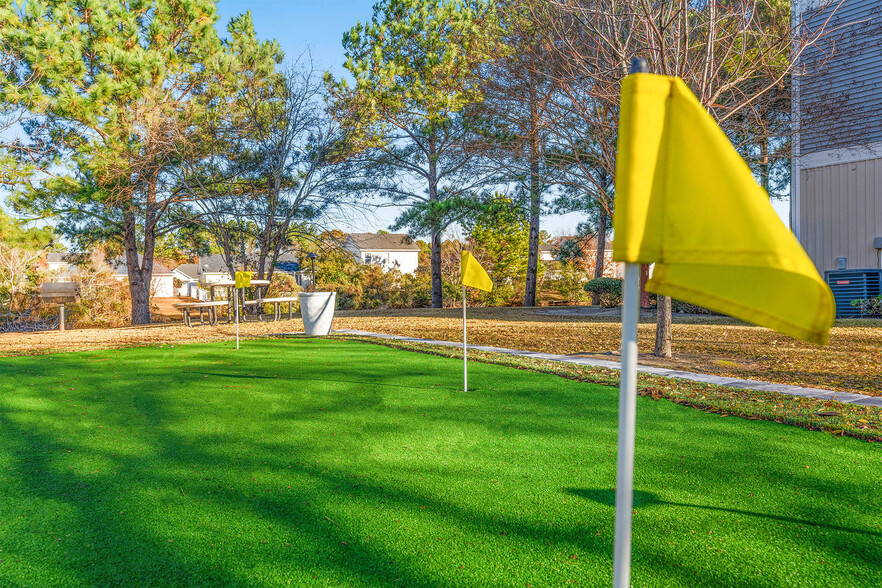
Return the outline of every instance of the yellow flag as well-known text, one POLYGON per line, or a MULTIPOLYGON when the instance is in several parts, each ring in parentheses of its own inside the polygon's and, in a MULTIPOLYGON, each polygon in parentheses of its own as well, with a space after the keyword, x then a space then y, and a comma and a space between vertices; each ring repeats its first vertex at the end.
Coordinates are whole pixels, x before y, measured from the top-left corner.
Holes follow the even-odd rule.
POLYGON ((237 271, 235 274, 235 288, 242 288, 249 287, 251 283, 251 278, 254 272, 242 271, 237 271))
POLYGON ((486 291, 492 291, 492 281, 487 273, 470 252, 464 251, 461 257, 461 281, 463 285, 486 291))
POLYGON ((635 73, 624 79, 622 88, 616 179, 614 260, 633 263, 656 263, 651 281, 647 282, 647 290, 705 307, 815 343, 826 343, 835 315, 832 293, 794 236, 787 229, 769 203, 768 197, 719 127, 680 78, 635 73))

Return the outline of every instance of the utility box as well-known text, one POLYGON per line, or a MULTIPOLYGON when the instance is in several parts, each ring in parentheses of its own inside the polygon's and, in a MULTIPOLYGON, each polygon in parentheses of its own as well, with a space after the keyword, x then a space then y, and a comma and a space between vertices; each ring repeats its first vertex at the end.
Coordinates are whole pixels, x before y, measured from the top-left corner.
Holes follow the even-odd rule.
POLYGON ((825 280, 829 286, 834 296, 837 318, 859 318, 863 316, 861 309, 852 305, 852 301, 872 298, 878 296, 882 290, 882 269, 854 269, 848 270, 825 271, 825 280))
POLYGON ((40 294, 41 301, 45 303, 56 304, 66 304, 78 302, 80 297, 79 285, 72 282, 66 283, 45 283, 41 285, 40 294))
POLYGON ((78 302, 80 298, 80 292, 78 284, 71 282, 65 283, 45 283, 41 285, 40 296, 42 303, 57 304, 59 307, 59 331, 65 331, 65 312, 64 305, 67 304, 78 302))

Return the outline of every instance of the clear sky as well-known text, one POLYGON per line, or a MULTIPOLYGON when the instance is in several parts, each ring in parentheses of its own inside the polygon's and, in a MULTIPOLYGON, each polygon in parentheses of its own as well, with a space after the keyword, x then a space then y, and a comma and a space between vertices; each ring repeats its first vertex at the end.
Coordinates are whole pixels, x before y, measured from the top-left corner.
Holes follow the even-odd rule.
POLYGON ((365 22, 371 18, 374 0, 220 0, 218 4, 219 20, 218 26, 222 35, 226 34, 226 25, 232 17, 250 10, 258 36, 263 39, 274 39, 278 41, 290 60, 309 48, 319 68, 331 69, 336 75, 342 72, 343 57, 342 40, 343 33, 360 21, 365 22))

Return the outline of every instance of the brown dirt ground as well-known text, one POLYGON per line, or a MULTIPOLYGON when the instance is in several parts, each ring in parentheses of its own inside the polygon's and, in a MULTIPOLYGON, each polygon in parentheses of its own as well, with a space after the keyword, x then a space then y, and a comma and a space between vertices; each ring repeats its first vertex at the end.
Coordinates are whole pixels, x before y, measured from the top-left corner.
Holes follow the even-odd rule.
MULTIPOLYGON (((882 320, 840 321, 832 331, 830 343, 824 347, 798 341, 766 329, 751 326, 723 317, 675 317, 673 326, 674 360, 661 360, 650 355, 654 338, 654 317, 649 314, 642 317, 639 331, 640 363, 733 377, 746 378, 877 395, 882 395, 882 320)), ((540 308, 535 309, 515 308, 477 308, 469 310, 469 343, 616 360, 620 334, 617 312, 584 307, 540 308)), ((175 321, 143 327, 71 330, 66 332, 0 334, 0 356, 7 356, 90 349, 227 340, 235 337, 235 326, 226 324, 188 328, 175 321)), ((408 310, 340 311, 335 320, 334 329, 348 328, 460 342, 462 334, 462 309, 414 309, 408 310)), ((242 336, 250 337, 302 331, 302 322, 296 320, 266 323, 251 322, 241 325, 242 336)))

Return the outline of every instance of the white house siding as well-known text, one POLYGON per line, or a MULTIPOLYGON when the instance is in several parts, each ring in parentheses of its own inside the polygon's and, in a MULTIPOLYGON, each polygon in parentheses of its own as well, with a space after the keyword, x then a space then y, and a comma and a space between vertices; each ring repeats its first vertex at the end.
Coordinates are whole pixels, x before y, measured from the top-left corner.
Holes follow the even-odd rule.
POLYGON ((410 251, 366 251, 361 253, 361 262, 379 265, 386 269, 396 269, 405 274, 412 274, 417 270, 418 264, 418 252, 410 251))
POLYGON ((882 158, 803 169, 800 173, 800 199, 799 218, 802 244, 820 272, 836 269, 836 258, 847 258, 847 268, 879 268, 878 253, 874 246, 874 239, 882 236, 882 158))
MULTIPOLYGON (((151 280, 150 296, 154 297, 175 297, 174 280, 173 274, 162 274, 160 275, 152 275, 151 280)), ((114 278, 121 282, 128 283, 128 276, 123 274, 114 274, 114 278)))
POLYGON ((151 279, 151 288, 154 297, 171 297, 175 296, 174 287, 174 277, 169 274, 168 275, 154 276, 151 279))

